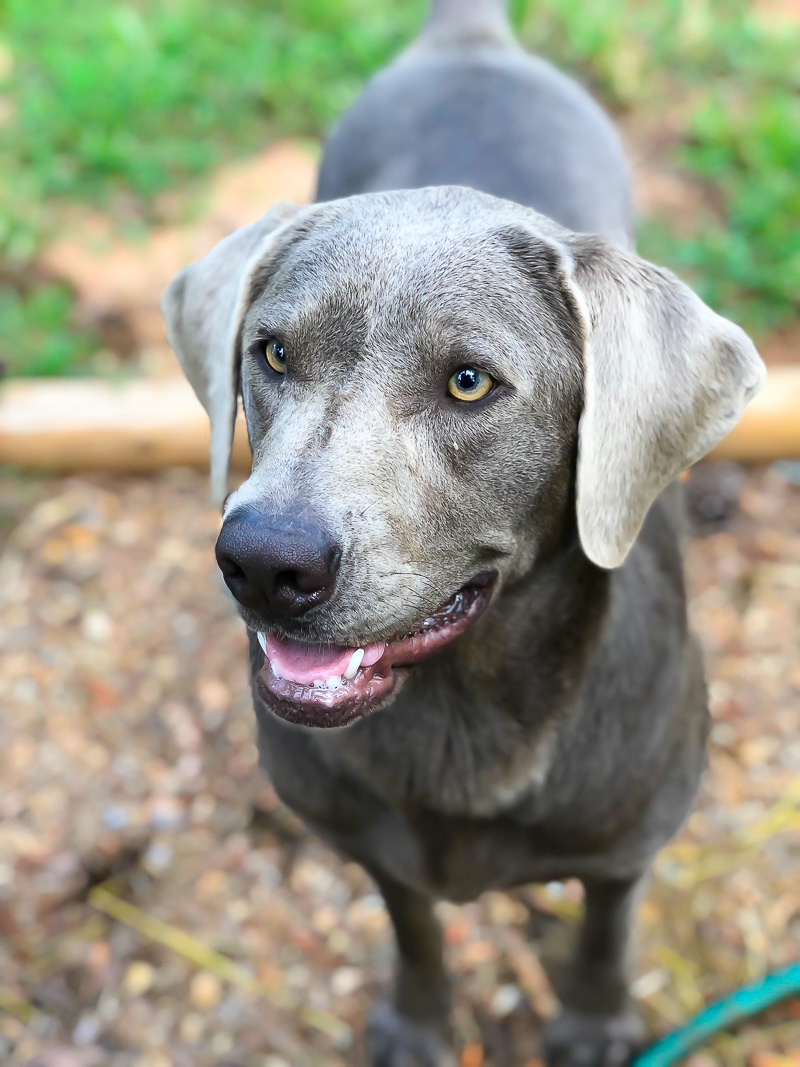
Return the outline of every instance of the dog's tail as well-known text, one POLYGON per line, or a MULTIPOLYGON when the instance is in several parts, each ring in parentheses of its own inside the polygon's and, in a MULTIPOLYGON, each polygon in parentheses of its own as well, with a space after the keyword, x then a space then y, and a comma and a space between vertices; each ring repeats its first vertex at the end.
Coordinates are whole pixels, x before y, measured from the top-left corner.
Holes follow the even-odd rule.
POLYGON ((428 20, 419 39, 420 44, 431 46, 465 46, 482 44, 509 47, 516 47, 516 41, 509 19, 507 5, 509 0, 431 0, 428 20))

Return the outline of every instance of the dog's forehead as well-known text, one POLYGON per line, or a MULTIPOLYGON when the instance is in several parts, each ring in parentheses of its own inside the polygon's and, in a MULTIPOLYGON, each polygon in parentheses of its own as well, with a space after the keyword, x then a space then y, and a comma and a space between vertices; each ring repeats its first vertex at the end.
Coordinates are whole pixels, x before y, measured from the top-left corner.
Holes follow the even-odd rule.
MULTIPOLYGON (((316 318, 344 321, 350 314, 363 322, 365 330, 379 323, 397 329, 414 325, 450 326, 453 333, 472 324, 531 319, 532 304, 537 301, 538 283, 522 271, 506 237, 511 230, 527 225, 530 211, 465 189, 436 189, 377 194, 319 206, 286 232, 263 285, 255 296, 250 322, 266 307, 279 317, 309 320, 316 318)), ((528 229, 530 244, 546 244, 528 229)))
POLYGON ((318 224, 303 230, 299 237, 289 243, 282 258, 287 277, 310 275, 324 288, 351 286, 359 290, 378 289, 384 292, 413 288, 418 291, 425 285, 442 285, 457 276, 461 285, 476 281, 488 270, 500 268, 502 250, 486 220, 458 217, 451 211, 420 210, 413 200, 388 200, 384 209, 379 211, 375 203, 344 205, 328 217, 322 214, 318 224))

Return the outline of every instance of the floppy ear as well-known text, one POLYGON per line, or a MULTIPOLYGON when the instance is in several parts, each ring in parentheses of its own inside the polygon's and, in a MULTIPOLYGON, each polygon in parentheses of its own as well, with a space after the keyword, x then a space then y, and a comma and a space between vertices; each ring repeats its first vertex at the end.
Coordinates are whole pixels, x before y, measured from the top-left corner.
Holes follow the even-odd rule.
POLYGON ((579 535, 586 555, 601 567, 614 568, 623 562, 655 497, 685 469, 698 460, 730 431, 764 381, 765 368, 752 342, 741 329, 713 312, 676 276, 598 238, 576 235, 564 242, 573 258, 568 282, 583 321, 585 390, 583 412, 580 420, 577 477, 577 514, 579 535))
POLYGON ((281 202, 259 220, 232 233, 218 244, 202 259, 184 269, 172 282, 163 296, 161 305, 169 343, 176 354, 189 381, 210 417, 211 427, 210 469, 212 499, 220 505, 224 502, 237 406, 240 356, 239 337, 242 320, 249 304, 252 276, 268 254, 281 228, 294 218, 299 208, 287 202, 281 202))

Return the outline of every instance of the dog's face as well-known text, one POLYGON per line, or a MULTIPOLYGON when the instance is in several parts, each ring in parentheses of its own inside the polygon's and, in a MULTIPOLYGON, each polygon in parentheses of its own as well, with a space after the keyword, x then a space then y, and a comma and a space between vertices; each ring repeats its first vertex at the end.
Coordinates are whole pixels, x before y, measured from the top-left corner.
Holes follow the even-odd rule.
MULTIPOLYGON (((245 316, 242 334, 242 384, 254 460, 252 477, 227 501, 228 521, 247 506, 272 515, 299 514, 328 532, 342 552, 333 596, 294 625, 311 639, 350 645, 409 632, 464 584, 483 574, 519 575, 563 526, 577 431, 582 381, 579 327, 549 275, 544 255, 531 243, 529 264, 511 247, 515 234, 484 225, 458 227, 448 213, 424 208, 414 220, 405 212, 386 213, 380 204, 345 204, 325 226, 288 238, 245 316), (544 283, 530 279, 538 262, 544 283)), ((248 620, 266 630, 270 621, 253 613, 248 620)))
POLYGON ((502 587, 521 578, 575 529, 574 479, 579 448, 577 525, 587 554, 603 565, 620 563, 655 494, 722 433, 760 380, 760 362, 744 336, 708 311, 675 280, 594 239, 576 238, 528 211, 467 190, 441 189, 358 197, 302 211, 244 237, 244 244, 200 265, 200 276, 181 276, 165 302, 171 339, 212 415, 229 433, 237 361, 254 460, 251 476, 228 500, 217 554, 224 576, 266 653, 259 683, 264 700, 284 718, 310 725, 342 725, 389 701, 414 663, 436 652, 472 624, 502 587), (638 346, 687 348, 699 334, 715 352, 707 367, 693 352, 660 368, 638 346), (641 396, 647 387, 678 396, 641 396), (214 339, 220 319, 228 333, 214 339), (598 346, 587 365, 587 344, 598 346))

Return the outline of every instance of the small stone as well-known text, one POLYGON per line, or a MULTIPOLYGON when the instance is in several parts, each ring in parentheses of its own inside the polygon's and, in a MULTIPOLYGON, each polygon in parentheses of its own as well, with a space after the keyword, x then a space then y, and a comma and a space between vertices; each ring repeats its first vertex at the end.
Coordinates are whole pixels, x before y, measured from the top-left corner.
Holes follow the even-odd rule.
POLYGON ((81 627, 83 635, 88 641, 99 644, 105 644, 111 636, 112 626, 110 617, 104 612, 100 610, 90 610, 85 613, 82 619, 81 627))
POLYGON ((153 986, 156 976, 155 968, 145 961, 137 960, 130 964, 125 974, 124 981, 124 990, 132 997, 139 997, 148 992, 153 986))
POLYGON ((177 829, 184 824, 186 816, 184 807, 180 801, 174 797, 166 795, 152 797, 149 808, 149 820, 153 828, 161 830, 177 829))
POLYGON ((225 871, 214 868, 210 868, 202 873, 198 879, 196 885, 196 891, 199 898, 203 899, 210 899, 227 894, 229 883, 229 875, 225 871))
POLYGON ((491 1011, 494 1016, 498 1018, 503 1018, 511 1013, 518 1007, 522 1000, 522 996, 521 992, 517 986, 512 984, 504 984, 497 989, 492 998, 491 1005, 491 1011))
POLYGON ((231 698, 230 690, 221 680, 214 678, 203 678, 198 681, 196 688, 197 697, 204 711, 221 712, 228 708, 231 698))
POLYGON ((164 842, 153 842, 146 851, 142 859, 142 865, 149 874, 156 876, 162 874, 171 866, 174 858, 174 853, 172 848, 164 842))
POLYGON ((106 940, 99 940, 92 943, 87 954, 87 966, 93 972, 102 974, 107 969, 111 962, 112 958, 112 952, 110 943, 106 940))
POLYGON ((216 1006, 220 1001, 222 994, 222 984, 219 978, 210 971, 201 971, 193 977, 190 987, 190 999, 193 1006, 200 1011, 206 1011, 216 1006))
POLYGON ((148 1051, 140 1058, 135 1062, 135 1067, 174 1067, 172 1058, 166 1052, 156 1049, 148 1051))
POLYGON ((247 900, 241 899, 237 899, 230 902, 225 909, 228 916, 234 923, 240 924, 246 921, 252 914, 252 907, 247 900))
POLYGON ((224 1056, 228 1054, 232 1051, 234 1043, 231 1035, 225 1032, 220 1032, 215 1034, 211 1042, 213 1053, 218 1056, 224 1056))
POLYGON ((104 811, 103 817, 103 821, 107 828, 111 830, 117 831, 125 829, 130 824, 130 817, 128 812, 124 807, 118 806, 111 806, 104 811))
POLYGON ((99 1019, 93 1015, 84 1015, 79 1020, 73 1031, 72 1037, 75 1044, 80 1047, 85 1047, 94 1044, 99 1036, 101 1031, 101 1025, 99 1019))
POLYGON ((329 905, 324 905, 315 911, 312 917, 312 925, 317 933, 327 937, 339 924, 341 920, 340 915, 336 908, 329 905))
POLYGON ((346 997, 351 995, 361 986, 363 978, 361 970, 358 968, 350 966, 342 966, 335 971, 331 977, 330 984, 333 994, 338 997, 346 997))
POLYGON ((180 1031, 181 1039, 188 1044, 196 1044, 202 1037, 205 1026, 205 1020, 203 1016, 196 1012, 190 1012, 181 1019, 180 1026, 180 1031))

